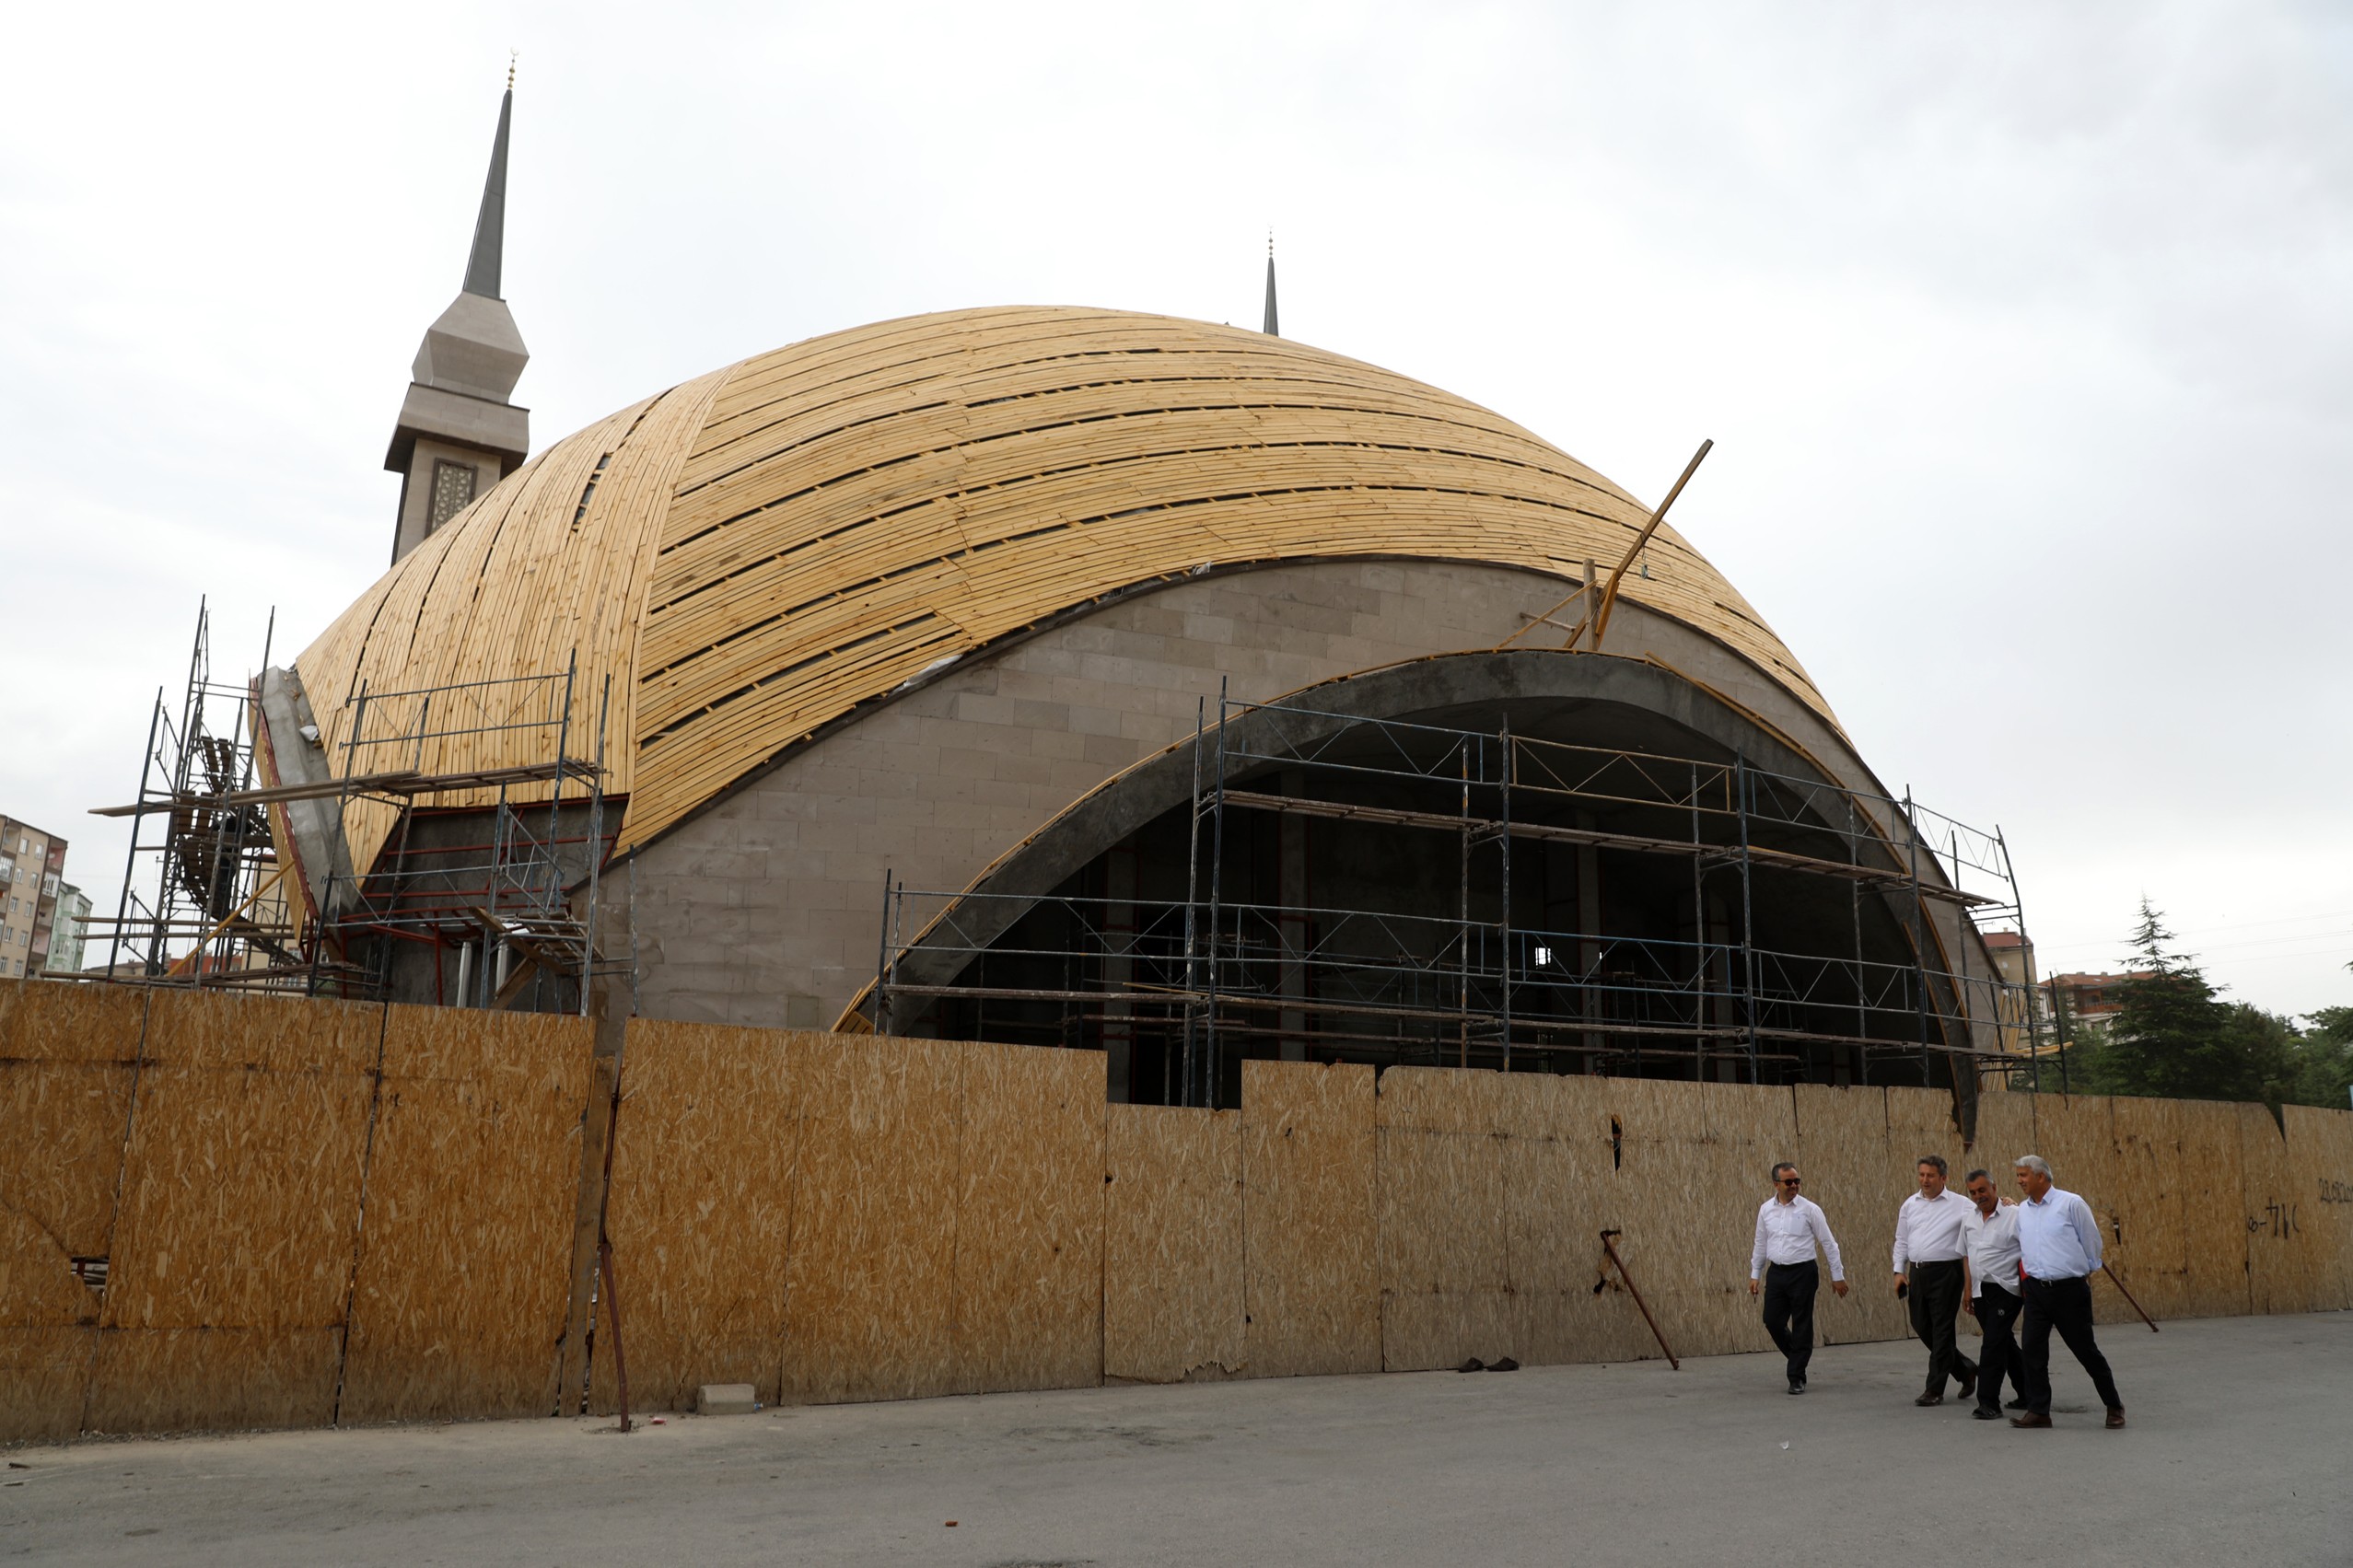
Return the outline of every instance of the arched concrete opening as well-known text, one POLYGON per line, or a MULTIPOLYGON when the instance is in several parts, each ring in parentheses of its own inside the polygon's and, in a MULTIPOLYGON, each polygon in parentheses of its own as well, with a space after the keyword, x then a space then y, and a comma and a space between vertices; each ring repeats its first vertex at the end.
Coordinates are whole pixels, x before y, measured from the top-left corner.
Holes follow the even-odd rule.
POLYGON ((918 889, 891 900, 880 996, 870 984, 858 1009, 887 1030, 1105 1049, 1116 1099, 1232 1104, 1241 1060, 1252 1056, 1766 1081, 1926 1081, 1974 1090, 1944 1054, 1969 1047, 1947 953, 1971 939, 1932 862, 1916 876, 1907 829, 1893 803, 1834 772, 1755 713, 1655 661, 1541 649, 1439 655, 1320 682, 1264 705, 1241 704, 1089 793, 960 889, 918 889))

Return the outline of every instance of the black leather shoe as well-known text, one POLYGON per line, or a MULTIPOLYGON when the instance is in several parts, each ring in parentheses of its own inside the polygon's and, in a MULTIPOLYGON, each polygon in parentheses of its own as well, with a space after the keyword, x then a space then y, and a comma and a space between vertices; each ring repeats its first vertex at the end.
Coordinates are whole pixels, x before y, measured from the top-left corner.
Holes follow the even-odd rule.
POLYGON ((1916 1406, 1928 1407, 1940 1405, 1943 1401, 1943 1395, 1937 1393, 1924 1393, 1914 1400, 1916 1406))
POLYGON ((1788 1394, 1794 1396, 1802 1395, 1805 1391, 1805 1385, 1803 1381, 1799 1379, 1793 1379, 1788 1382, 1788 1394))
POLYGON ((2048 1415, 2028 1411, 2011 1419, 2010 1423, 2015 1429, 2049 1429, 2053 1424, 2048 1415))
POLYGON ((1959 1376, 1957 1390, 1958 1398, 1968 1399, 1974 1396, 1978 1376, 1974 1371, 1963 1371, 1959 1376))
POLYGON ((1461 1373, 1473 1373, 1485 1370, 1485 1364, 1475 1356, 1468 1359, 1455 1369, 1461 1373))
POLYGON ((2125 1411, 2122 1407, 2114 1407, 2107 1411, 2104 1425, 2108 1430, 2122 1429, 2126 1425, 2125 1411))
POLYGON ((2028 1407, 2023 1397, 2012 1399, 2005 1403, 2004 1408, 2013 1411, 2023 1411, 2028 1407))
POLYGON ((1989 1409, 1981 1405, 1972 1411, 1973 1419, 1983 1421, 1990 1421, 2002 1419, 2001 1411, 1998 1409, 1989 1409))

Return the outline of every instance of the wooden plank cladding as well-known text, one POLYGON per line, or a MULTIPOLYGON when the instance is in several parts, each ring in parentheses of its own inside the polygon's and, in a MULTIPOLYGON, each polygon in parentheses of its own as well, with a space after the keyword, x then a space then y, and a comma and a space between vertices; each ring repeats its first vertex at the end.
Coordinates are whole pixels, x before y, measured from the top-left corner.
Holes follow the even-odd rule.
MULTIPOLYGON (((2322 1109, 2025 1095, 1988 1095, 1964 1145, 1948 1096, 1905 1087, 1775 1086, 1247 1062, 1238 1110, 1108 1105, 1098 1052, 633 1020, 624 1033, 611 1179, 581 1153, 585 1112, 612 1071, 582 1019, 18 981, 1 987, 0 1430, 6 1437, 546 1413, 555 1409, 575 1213, 602 1210, 617 1263, 635 1405, 678 1409, 705 1382, 751 1382, 765 1402, 818 1402, 1233 1377, 1651 1358, 1661 1353, 1600 1240, 1604 1228, 1679 1355, 1765 1349, 1745 1272, 1751 1226, 1775 1159, 1796 1160, 1839 1236, 1854 1293, 1817 1303, 1818 1328, 1831 1344, 1905 1337, 1886 1272, 1893 1218, 1923 1153, 2008 1179, 2017 1156, 2040 1152, 2099 1214, 2113 1267, 2156 1316, 2306 1311, 2353 1307, 2353 1114, 2322 1109), (76 1277, 75 1260, 106 1260, 103 1292, 76 1277)), ((612 1406, 612 1352, 600 1338, 590 1368, 595 1408, 612 1406)), ((2095 1286, 2103 1322, 2129 1320, 2107 1281, 2095 1286)))
MULTIPOLYGON (((612 415, 541 453, 410 554, 329 628, 297 661, 332 755, 349 732, 351 695, 540 674, 579 659, 572 722, 587 735, 611 677, 609 790, 627 796, 623 849, 658 834, 787 746, 939 663, 1112 594, 1218 565, 1263 563, 1344 552, 1500 563, 1572 580, 1589 557, 1613 561, 1648 516, 1634 497, 1531 433, 1470 401, 1375 367, 1277 337, 1167 318, 1090 309, 1019 308, 953 311, 836 332, 742 361, 612 415)), ((1660 528, 1625 596, 1717 637, 1827 719, 1828 706, 1795 658, 1727 581, 1672 528, 1660 528)), ((429 749, 420 766, 443 772, 507 764, 526 740, 514 736, 456 738, 429 749)), ((394 818, 388 807, 356 803, 346 819, 355 865, 370 865, 394 818)))

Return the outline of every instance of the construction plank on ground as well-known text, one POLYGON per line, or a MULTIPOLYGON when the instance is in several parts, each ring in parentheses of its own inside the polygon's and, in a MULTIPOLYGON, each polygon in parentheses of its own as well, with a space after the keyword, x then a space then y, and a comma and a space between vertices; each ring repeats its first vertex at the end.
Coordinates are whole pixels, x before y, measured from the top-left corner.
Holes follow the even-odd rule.
POLYGON ((966 1392, 1094 1386, 1103 1371, 1103 1266, 1105 1058, 1101 1052, 976 1043, 964 1046, 961 1062, 953 1345, 957 1387, 966 1392))
POLYGON ((1246 1354, 1243 1290, 1243 1207, 1241 1176, 1241 1113, 1238 1111, 1116 1104, 1106 1107, 1104 1170, 1107 1210, 1103 1265, 1103 1373, 1109 1380, 1156 1383, 1217 1379, 1242 1375, 1246 1354))
POLYGON ((144 991, 15 979, 0 982, 0 1441, 70 1438, 79 1431, 93 1358, 100 1297, 89 1283, 112 1250, 115 1203, 147 996, 144 991))
POLYGON ((362 1178, 383 1016, 380 1006, 171 991, 152 999, 123 1167, 122 1198, 87 1426, 103 1432, 323 1424, 331 1420, 357 1239, 362 1178))
POLYGON ((786 1402, 834 1402, 923 1397, 956 1391, 954 1289, 958 1214, 959 1099, 964 1046, 959 1043, 876 1036, 796 1036, 793 1073, 800 1127, 793 1242, 786 1260, 786 1320, 780 1398, 786 1402))
POLYGON ((1252 1376, 1265 1376, 1377 1371, 1380 1365, 1379 1285, 1376 1260, 1375 1073, 1369 1065, 1248 1061, 1242 1064, 1242 1122, 1248 1366, 1252 1376))
POLYGON ((589 1086, 593 1024, 581 1016, 393 1005, 385 1017, 380 1087, 371 1139, 338 1422, 544 1414, 554 1407, 555 1345, 564 1329, 569 1233, 577 1186, 581 1119, 589 1086))
MULTIPOLYGON (((633 1407, 654 1411, 689 1409, 700 1385, 750 1383, 763 1403, 779 1400, 785 1356, 787 1260, 792 1252, 801 1119, 795 1071, 827 1037, 719 1025, 634 1019, 627 1025, 604 1230, 612 1245, 633 1407)), ((597 1345, 592 1369, 592 1409, 611 1411, 618 1400, 610 1332, 597 1345)))
POLYGON ((1508 1214, 1504 1182, 1508 1137, 1500 1099, 1531 1074, 1468 1074, 1454 1070, 1404 1066, 1382 1074, 1377 1090, 1378 1249, 1382 1365, 1386 1370, 1421 1370, 1519 1355, 1520 1326, 1507 1264, 1508 1214))

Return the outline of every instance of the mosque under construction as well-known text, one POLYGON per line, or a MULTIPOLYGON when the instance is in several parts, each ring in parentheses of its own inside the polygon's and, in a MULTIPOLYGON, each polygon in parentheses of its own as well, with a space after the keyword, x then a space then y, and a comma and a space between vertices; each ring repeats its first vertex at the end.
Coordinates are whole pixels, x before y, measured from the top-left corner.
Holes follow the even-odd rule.
POLYGON ((502 292, 510 87, 460 294, 425 332, 386 459, 402 479, 390 570, 347 606, 281 607, 312 639, 249 682, 213 680, 202 644, 186 700, 158 714, 135 817, 134 883, 115 923, 115 972, 157 981, 1076 1047, 1103 1051, 1113 1100, 1229 1106, 1251 1057, 1770 1082, 1932 1084, 1969 1098, 2033 1057, 2025 975, 2003 973, 1981 931, 2023 929, 2006 845, 1883 785, 1791 650, 1665 516, 1684 481, 1649 505, 1512 421, 1453 394, 1278 334, 1270 258, 1263 331, 1095 308, 988 307, 865 325, 759 354, 647 397, 533 454, 515 390, 529 356, 502 292))

